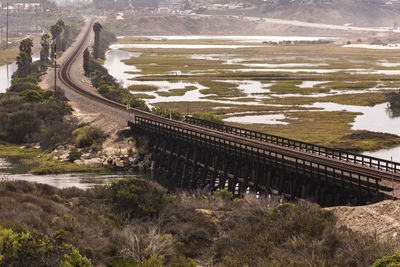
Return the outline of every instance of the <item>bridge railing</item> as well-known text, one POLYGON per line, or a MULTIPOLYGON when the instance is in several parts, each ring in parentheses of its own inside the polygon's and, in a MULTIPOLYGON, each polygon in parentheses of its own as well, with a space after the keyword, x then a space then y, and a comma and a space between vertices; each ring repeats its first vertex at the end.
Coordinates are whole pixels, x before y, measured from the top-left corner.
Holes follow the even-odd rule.
POLYGON ((310 169, 317 168, 315 172, 319 180, 320 174, 328 175, 334 180, 341 179, 342 183, 345 179, 350 184, 357 186, 364 186, 367 188, 376 188, 376 190, 391 191, 391 188, 378 184, 382 177, 372 176, 368 174, 362 174, 343 168, 336 166, 335 167, 319 163, 310 159, 302 159, 301 155, 296 156, 287 154, 283 151, 273 151, 268 149, 268 147, 261 144, 255 145, 240 142, 240 140, 227 139, 210 132, 200 131, 185 125, 181 125, 171 124, 165 121, 156 120, 139 116, 135 116, 133 121, 129 121, 128 124, 132 129, 137 129, 163 136, 175 138, 180 141, 196 144, 207 147, 214 150, 223 151, 244 157, 250 156, 256 159, 266 162, 268 161, 270 165, 277 164, 284 166, 290 166, 296 169, 301 167, 310 169))
POLYGON ((185 116, 185 122, 207 128, 220 131, 247 138, 269 143, 315 154, 318 155, 360 165, 395 173, 400 173, 400 163, 390 161, 383 159, 368 156, 339 150, 313 144, 296 140, 273 135, 255 131, 237 127, 223 124, 188 116, 185 116))

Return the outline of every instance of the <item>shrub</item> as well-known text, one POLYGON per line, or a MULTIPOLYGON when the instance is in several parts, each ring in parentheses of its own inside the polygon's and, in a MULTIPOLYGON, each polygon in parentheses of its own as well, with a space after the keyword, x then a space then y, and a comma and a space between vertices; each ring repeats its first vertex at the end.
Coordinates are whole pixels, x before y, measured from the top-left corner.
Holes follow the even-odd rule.
POLYGON ((82 155, 82 152, 79 151, 74 149, 75 150, 71 150, 68 156, 68 160, 71 162, 74 162, 75 160, 79 160, 82 155))
POLYGON ((168 200, 165 189, 154 183, 146 180, 135 178, 128 178, 113 183, 109 186, 107 186, 107 190, 109 193, 109 197, 108 201, 118 213, 126 214, 130 217, 134 217, 138 218, 143 217, 153 217, 159 214, 168 202, 168 200))
POLYGON ((78 250, 71 245, 63 243, 58 243, 53 239, 41 234, 34 232, 22 231, 24 232, 16 232, 11 229, 0 226, 0 266, 34 266, 57 266, 57 265, 66 267, 73 266, 92 266, 91 261, 85 257, 83 257, 79 254, 78 250))
POLYGON ((233 199, 233 193, 227 190, 228 189, 223 189, 218 191, 217 191, 213 194, 215 198, 224 200, 225 201, 229 201, 233 199))
POLYGON ((212 113, 196 112, 192 114, 193 117, 198 118, 204 120, 206 120, 218 123, 222 123, 222 118, 219 116, 212 113))
POLYGON ((60 267, 91 267, 92 265, 90 260, 80 254, 79 253, 77 249, 70 246, 71 252, 68 254, 64 254, 62 262, 60 263, 60 267))
POLYGON ((170 262, 169 265, 169 267, 195 267, 197 266, 194 260, 190 258, 188 258, 184 256, 174 256, 170 262))
POLYGON ((93 146, 99 145, 103 137, 103 132, 99 129, 93 126, 88 125, 77 129, 72 132, 73 138, 74 136, 75 145, 80 148, 88 147, 93 146))
POLYGON ((18 81, 18 79, 15 83, 13 80, 11 87, 8 89, 12 92, 14 92, 18 93, 22 92, 26 90, 36 90, 38 91, 42 89, 36 84, 32 82, 26 82, 18 81))
POLYGON ((28 89, 30 90, 26 90, 19 94, 24 101, 31 102, 39 102, 43 101, 44 97, 44 91, 40 89, 41 90, 36 90, 28 89))
POLYGON ((39 131, 40 121, 30 112, 23 111, 19 112, 13 113, 8 118, 7 126, 7 130, 6 134, 8 139, 14 142, 20 143, 25 141, 27 137, 31 139, 33 134, 39 131))
POLYGON ((373 267, 396 267, 400 266, 400 253, 397 252, 390 256, 386 256, 380 259, 376 260, 372 266, 373 267))
POLYGON ((176 120, 181 120, 182 118, 182 114, 176 110, 172 109, 166 109, 162 107, 154 107, 151 112, 156 115, 158 115, 162 117, 169 118, 176 120))

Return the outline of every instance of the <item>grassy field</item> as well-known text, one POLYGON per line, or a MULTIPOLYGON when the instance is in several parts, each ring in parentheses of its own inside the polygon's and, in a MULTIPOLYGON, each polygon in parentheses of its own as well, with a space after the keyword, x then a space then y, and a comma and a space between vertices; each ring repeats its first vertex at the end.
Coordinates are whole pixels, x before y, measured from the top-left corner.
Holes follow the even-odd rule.
MULTIPOLYGON (((131 87, 136 92, 154 92, 161 97, 175 97, 173 102, 164 100, 160 102, 156 98, 151 100, 152 105, 175 109, 183 113, 202 112, 209 112, 225 117, 264 114, 284 114, 286 125, 262 124, 246 124, 244 127, 328 146, 359 151, 377 149, 400 144, 400 138, 393 135, 377 134, 366 131, 355 131, 350 128, 358 113, 342 111, 317 111, 313 108, 298 106, 322 102, 358 106, 372 106, 386 102, 386 93, 397 90, 400 86, 400 67, 381 63, 400 63, 400 50, 376 50, 353 48, 345 48, 338 45, 280 45, 274 46, 246 43, 254 47, 228 49, 212 48, 201 49, 167 48, 125 48, 129 51, 142 53, 139 56, 125 60, 124 64, 133 65, 144 74, 134 79, 143 84, 131 87), (176 101, 176 97, 184 96, 187 91, 199 90, 201 97, 197 99, 176 101), (172 83, 167 91, 154 87, 153 81, 167 81, 172 83), (193 86, 182 88, 174 86, 175 82, 184 82, 193 84, 193 86), (358 134, 359 138, 346 139, 353 134, 358 134)), ((118 41, 122 43, 151 44, 175 44, 220 45, 245 44, 219 40, 151 40, 144 37, 127 37, 118 41)), ((148 100, 150 96, 143 95, 148 100)))

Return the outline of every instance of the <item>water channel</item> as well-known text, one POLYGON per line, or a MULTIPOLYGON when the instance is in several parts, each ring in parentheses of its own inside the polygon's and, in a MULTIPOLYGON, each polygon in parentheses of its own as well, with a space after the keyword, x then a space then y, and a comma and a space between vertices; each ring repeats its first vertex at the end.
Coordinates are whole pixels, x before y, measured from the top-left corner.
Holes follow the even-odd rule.
POLYGON ((105 172, 95 173, 74 173, 58 174, 40 175, 30 174, 29 170, 32 166, 23 161, 18 157, 9 157, 5 158, 0 158, 0 181, 4 180, 6 181, 23 180, 46 184, 59 188, 76 187, 82 189, 90 188, 94 186, 111 184, 113 182, 128 177, 132 177, 132 176, 144 178, 149 178, 145 175, 134 175, 126 173, 105 172))

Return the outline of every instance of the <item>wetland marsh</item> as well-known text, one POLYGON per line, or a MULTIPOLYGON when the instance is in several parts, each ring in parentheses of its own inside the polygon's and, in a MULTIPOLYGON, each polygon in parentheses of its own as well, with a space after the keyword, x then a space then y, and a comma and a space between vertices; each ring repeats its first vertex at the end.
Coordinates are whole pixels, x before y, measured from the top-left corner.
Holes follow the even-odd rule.
MULTIPOLYGON (((130 89, 133 94, 144 99, 148 105, 175 109, 183 113, 202 112, 209 112, 220 116, 228 123, 269 133, 336 148, 358 151, 371 151, 400 145, 399 129, 400 119, 390 115, 386 105, 386 93, 399 90, 400 82, 400 49, 366 49, 358 47, 345 47, 340 44, 278 44, 262 43, 263 40, 270 42, 274 38, 262 37, 257 38, 213 36, 148 36, 118 38, 118 43, 110 46, 104 65, 117 80, 130 89)), ((278 42, 285 42, 285 37, 279 37, 278 42)), ((297 39, 287 38, 292 41, 297 39)))

